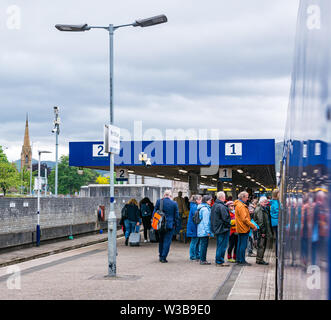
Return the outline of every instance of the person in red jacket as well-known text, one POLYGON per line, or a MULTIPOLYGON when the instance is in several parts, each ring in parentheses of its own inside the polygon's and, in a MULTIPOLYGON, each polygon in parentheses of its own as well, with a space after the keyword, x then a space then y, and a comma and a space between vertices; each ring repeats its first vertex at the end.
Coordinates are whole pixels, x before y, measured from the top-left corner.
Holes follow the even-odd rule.
POLYGON ((236 231, 235 216, 235 210, 233 201, 229 201, 225 204, 228 206, 230 212, 231 222, 230 236, 229 240, 228 255, 228 261, 234 263, 236 260, 236 254, 238 239, 238 235, 236 231), (233 256, 232 254, 233 251, 233 256))

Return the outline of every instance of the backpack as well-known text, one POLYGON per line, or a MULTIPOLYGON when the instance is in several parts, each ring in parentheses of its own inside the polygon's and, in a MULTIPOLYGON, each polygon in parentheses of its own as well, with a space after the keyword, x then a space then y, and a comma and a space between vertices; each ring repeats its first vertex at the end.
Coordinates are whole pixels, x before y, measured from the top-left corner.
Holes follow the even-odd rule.
POLYGON ((121 216, 124 220, 127 219, 128 219, 128 209, 126 204, 122 209, 121 212, 121 216))
POLYGON ((193 222, 198 225, 201 221, 203 219, 200 219, 199 212, 200 214, 200 209, 202 208, 200 208, 196 210, 192 218, 193 222))
POLYGON ((161 199, 160 202, 160 209, 155 212, 153 216, 152 223, 152 228, 155 230, 162 232, 166 231, 166 219, 165 214, 163 211, 163 199, 161 199))
POLYGON ((146 203, 143 203, 141 206, 141 212, 143 217, 149 216, 151 215, 151 211, 149 207, 146 203))

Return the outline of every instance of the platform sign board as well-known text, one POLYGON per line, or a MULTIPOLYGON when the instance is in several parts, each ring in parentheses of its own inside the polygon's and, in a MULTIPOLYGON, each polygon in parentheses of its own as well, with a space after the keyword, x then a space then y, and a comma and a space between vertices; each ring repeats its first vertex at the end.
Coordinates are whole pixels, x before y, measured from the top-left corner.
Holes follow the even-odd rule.
POLYGON ((119 181, 128 181, 129 177, 128 170, 120 168, 117 168, 116 171, 116 180, 119 181))
POLYGON ((229 142, 225 143, 225 156, 242 156, 242 143, 236 143, 229 142))
POLYGON ((106 157, 108 156, 104 149, 104 144, 93 144, 92 147, 92 156, 95 157, 106 157))
POLYGON ((232 169, 228 168, 220 168, 219 171, 219 180, 222 181, 232 181, 232 169))
MULTIPOLYGON (((143 151, 151 160, 151 165, 170 166, 202 166, 217 165, 227 167, 249 165, 275 165, 275 140, 271 139, 266 139, 252 140, 248 139, 246 140, 196 140, 132 141, 120 141, 119 153, 114 155, 115 166, 142 166, 143 164, 138 155, 143 151)), ((100 141, 92 142, 69 142, 69 164, 72 166, 96 168, 104 167, 109 167, 109 154, 105 152, 104 142, 100 141)), ((318 154, 320 148, 316 148, 318 154)))

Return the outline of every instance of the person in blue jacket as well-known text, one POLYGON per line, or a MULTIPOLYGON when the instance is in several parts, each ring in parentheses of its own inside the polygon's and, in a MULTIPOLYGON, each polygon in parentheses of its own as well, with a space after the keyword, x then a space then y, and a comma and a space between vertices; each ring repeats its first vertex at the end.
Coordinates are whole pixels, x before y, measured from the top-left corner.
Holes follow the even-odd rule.
POLYGON ((200 239, 200 264, 203 265, 210 265, 211 263, 206 260, 207 251, 209 239, 210 236, 213 236, 211 229, 211 222, 210 218, 211 212, 211 206, 212 196, 208 195, 204 195, 202 198, 202 201, 200 205, 198 205, 197 209, 200 209, 199 214, 199 216, 201 220, 198 226, 197 230, 197 234, 200 239))
POLYGON ((159 232, 159 260, 161 263, 165 263, 169 262, 166 259, 169 252, 173 234, 176 228, 180 222, 179 212, 177 203, 171 199, 172 195, 171 190, 165 190, 163 199, 157 200, 154 210, 153 215, 156 211, 160 209, 161 200, 163 203, 163 207, 162 211, 164 212, 166 220, 166 231, 162 232, 159 232))
POLYGON ((191 262, 192 261, 198 261, 200 260, 200 256, 199 249, 200 239, 197 235, 197 229, 198 225, 193 222, 193 217, 196 211, 199 204, 201 204, 202 199, 202 195, 192 195, 190 203, 190 210, 187 225, 187 237, 190 237, 191 239, 189 253, 191 262))

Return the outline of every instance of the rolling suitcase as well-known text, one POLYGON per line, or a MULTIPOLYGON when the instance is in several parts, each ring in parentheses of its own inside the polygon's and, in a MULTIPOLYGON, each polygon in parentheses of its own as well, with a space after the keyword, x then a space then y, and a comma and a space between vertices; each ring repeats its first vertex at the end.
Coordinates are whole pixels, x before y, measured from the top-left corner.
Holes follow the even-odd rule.
POLYGON ((132 246, 139 246, 140 242, 140 235, 141 237, 140 233, 133 232, 135 233, 131 233, 129 237, 129 245, 132 246))

